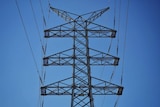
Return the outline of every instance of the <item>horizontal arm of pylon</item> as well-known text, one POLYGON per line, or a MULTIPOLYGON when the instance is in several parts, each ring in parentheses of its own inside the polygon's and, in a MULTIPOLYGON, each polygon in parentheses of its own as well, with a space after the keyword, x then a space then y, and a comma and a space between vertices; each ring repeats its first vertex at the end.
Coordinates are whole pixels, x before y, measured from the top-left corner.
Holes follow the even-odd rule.
POLYGON ((116 30, 111 29, 107 27, 93 23, 86 29, 81 26, 75 22, 71 21, 73 22, 69 22, 55 27, 48 29, 44 31, 44 37, 47 38, 60 38, 75 37, 73 36, 80 37, 84 37, 81 35, 76 35, 76 33, 78 34, 82 32, 86 32, 87 30, 88 34, 88 37, 91 38, 115 38, 116 34, 116 30), (75 26, 74 28, 70 26, 70 24, 74 24, 75 26))
POLYGON ((112 83, 110 82, 108 82, 104 80, 93 77, 92 78, 92 83, 93 81, 92 90, 93 95, 122 95, 123 89, 123 87, 112 83))
POLYGON ((64 79, 54 83, 41 87, 41 95, 71 95, 72 93, 72 85, 69 84, 72 82, 72 77, 70 77, 65 79, 64 79))
MULTIPOLYGON (((79 56, 73 57, 72 52, 73 54, 73 48, 70 49, 66 50, 43 58, 43 65, 46 66, 60 66, 67 65, 65 66, 72 65, 73 65, 73 60, 74 58, 77 62, 76 64, 80 65, 84 65, 87 63, 83 61, 86 60, 86 56, 85 55, 83 56, 79 56)), ((112 65, 117 66, 119 61, 119 58, 103 52, 93 49, 90 48, 90 53, 91 55, 89 56, 90 60, 90 65, 112 65)))
POLYGON ((50 7, 50 9, 63 19, 66 21, 73 21, 74 20, 73 16, 76 17, 78 17, 78 15, 73 13, 62 10, 52 7, 50 7), (71 16, 72 16, 72 17, 71 18, 71 16))
POLYGON ((115 38, 116 37, 116 33, 117 31, 113 29, 100 25, 95 23, 91 23, 88 27, 88 29, 87 29, 89 34, 87 34, 91 36, 89 37, 94 37, 107 38, 105 37, 111 38, 115 38))
POLYGON ((63 19, 66 21, 87 21, 88 22, 87 25, 88 25, 97 19, 104 13, 108 10, 109 10, 109 7, 99 10, 98 10, 84 14, 80 15, 78 15, 74 13, 69 12, 59 9, 52 7, 50 7, 50 9, 63 19), (84 17, 89 17, 86 19, 82 18, 84 17))
POLYGON ((72 89, 78 90, 82 90, 81 91, 77 91, 75 94, 74 92, 75 96, 88 96, 88 93, 85 91, 89 89, 87 88, 90 87, 92 88, 92 94, 95 95, 122 95, 123 89, 123 87, 106 81, 93 77, 92 76, 92 81, 94 81, 94 84, 90 86, 77 84, 74 85, 70 84, 73 78, 72 77, 65 79, 45 86, 43 86, 41 88, 41 95, 68 95, 72 95, 72 89))
POLYGON ((73 28, 69 25, 74 23, 72 21, 70 22, 56 26, 48 29, 44 30, 44 36, 45 38, 56 37, 73 37, 73 28))
POLYGON ((88 25, 93 22, 97 19, 104 13, 108 10, 109 10, 109 7, 99 10, 88 13, 87 13, 81 16, 83 16, 90 15, 86 21, 88 22, 88 25))
POLYGON ((115 56, 105 53, 95 49, 90 48, 90 61, 91 65, 112 65, 117 66, 119 62, 119 58, 115 56))
POLYGON ((73 57, 71 56, 73 52, 73 48, 69 48, 71 49, 68 49, 64 51, 59 52, 55 54, 51 55, 47 57, 44 57, 43 60, 43 64, 44 66, 55 65, 72 65, 73 61, 72 62, 73 57))

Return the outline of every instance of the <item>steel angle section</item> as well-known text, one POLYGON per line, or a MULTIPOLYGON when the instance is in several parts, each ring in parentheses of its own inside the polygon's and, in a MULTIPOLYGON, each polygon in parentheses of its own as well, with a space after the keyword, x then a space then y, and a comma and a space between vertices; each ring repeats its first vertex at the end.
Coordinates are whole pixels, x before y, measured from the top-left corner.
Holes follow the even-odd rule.
POLYGON ((70 25, 75 23, 73 22, 73 20, 72 22, 70 22, 54 27, 53 27, 49 29, 44 30, 44 37, 46 38, 50 38, 53 37, 51 38, 64 37, 73 37, 74 36, 73 32, 75 29, 70 25))
POLYGON ((93 82, 92 89, 93 95, 122 95, 123 89, 123 87, 119 85, 117 85, 113 83, 100 79, 93 77, 92 78, 92 84, 93 82))
POLYGON ((89 37, 96 37, 99 38, 97 37, 102 38, 115 38, 116 37, 116 33, 117 31, 113 29, 111 29, 107 27, 94 23, 90 23, 92 24, 89 26, 88 25, 88 30, 87 30, 89 33, 89 37))
POLYGON ((113 56, 109 54, 103 52, 90 48, 90 64, 93 65, 110 65, 117 66, 119 62, 119 58, 115 56, 113 56))
POLYGON ((72 81, 72 77, 71 77, 64 79, 50 84, 45 86, 42 86, 41 89, 41 95, 45 96, 46 95, 71 95, 72 93, 72 87, 74 87, 70 84, 72 81))
POLYGON ((73 52, 73 48, 57 53, 54 54, 43 58, 43 65, 46 66, 52 66, 50 65, 54 66, 58 65, 56 66, 61 65, 59 66, 64 65, 72 65, 73 61, 72 62, 73 58, 72 54, 73 52))

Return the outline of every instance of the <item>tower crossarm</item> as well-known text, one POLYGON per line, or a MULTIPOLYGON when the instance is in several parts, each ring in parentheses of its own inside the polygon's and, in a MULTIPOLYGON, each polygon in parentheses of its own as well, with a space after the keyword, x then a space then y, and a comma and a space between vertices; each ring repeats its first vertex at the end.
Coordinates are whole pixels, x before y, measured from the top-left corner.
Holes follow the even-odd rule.
POLYGON ((92 89, 93 95, 122 95, 123 89, 123 87, 112 83, 110 82, 104 81, 104 80, 93 77, 92 76, 92 80, 94 84, 92 85, 92 89))
POLYGON ((52 7, 49 8, 59 16, 65 20, 66 21, 73 21, 75 19, 70 16, 78 17, 79 15, 69 12, 62 10, 52 7))
MULTIPOLYGON (((78 92, 78 91, 74 94, 77 96, 87 96, 88 94, 88 93, 84 91, 88 88, 88 86, 83 84, 84 85, 77 84, 73 85, 68 83, 70 83, 72 79, 72 77, 68 78, 67 78, 63 80, 57 82, 44 86, 41 87, 41 95, 45 96, 46 95, 72 95, 72 90, 73 88, 81 91, 78 92)), ((94 84, 90 86, 92 89, 93 95, 122 95, 123 89, 123 87, 106 81, 93 77, 92 76, 92 81, 96 82, 94 84)))
POLYGON ((89 25, 87 30, 89 34, 88 33, 89 37, 106 38, 115 38, 116 37, 116 33, 117 31, 113 29, 100 25, 95 23, 91 23, 90 26, 89 25))
POLYGON ((100 51, 90 48, 90 64, 93 65, 112 65, 117 66, 119 62, 119 58, 114 56, 100 51))
MULTIPOLYGON (((79 65, 83 65, 86 63, 83 61, 87 58, 84 56, 79 56, 73 57, 71 54, 73 50, 73 48, 57 53, 43 58, 43 65, 46 66, 52 66, 50 65, 54 66, 73 65, 73 59, 75 59, 80 63, 78 63, 79 65)), ((103 52, 93 49, 90 48, 90 51, 91 55, 89 56, 90 60, 90 65, 112 65, 117 66, 119 61, 119 58, 103 52)))
POLYGON ((44 66, 55 65, 72 65, 73 63, 72 59, 73 61, 73 56, 71 56, 73 49, 74 48, 69 48, 71 49, 68 49, 64 51, 59 52, 49 56, 43 58, 43 64, 44 66))
POLYGON ((72 28, 70 24, 73 23, 72 21, 70 22, 56 26, 57 27, 54 27, 44 30, 44 37, 46 38, 55 37, 53 38, 62 37, 73 37, 73 33, 74 29, 72 28))
POLYGON ((81 37, 81 38, 84 36, 80 35, 74 35, 74 31, 76 33, 80 33, 86 31, 88 32, 88 37, 91 38, 115 38, 116 34, 116 30, 111 29, 107 27, 93 23, 89 26, 92 26, 87 29, 77 29, 80 27, 79 24, 74 24, 77 26, 74 28, 69 25, 74 23, 76 22, 71 21, 73 22, 69 22, 55 27, 48 29, 44 31, 44 37, 47 38, 65 38, 77 36, 75 37, 81 37))
POLYGON ((65 79, 64 79, 54 83, 44 86, 41 87, 41 95, 71 95, 72 93, 72 85, 69 84, 72 80, 71 81, 72 77, 70 77, 65 79))
POLYGON ((104 13, 108 10, 109 10, 109 7, 95 11, 91 12, 81 15, 81 16, 85 17, 84 16, 90 15, 89 16, 86 21, 88 22, 88 25, 93 22, 97 19, 104 13))
MULTIPOLYGON (((72 21, 79 22, 79 21, 85 23, 86 22, 87 22, 87 26, 88 25, 93 22, 97 19, 104 13, 108 10, 109 10, 109 7, 102 9, 87 13, 86 14, 78 15, 74 13, 69 12, 62 10, 52 7, 49 8, 59 16, 64 19, 64 20, 68 22, 72 21), (88 17, 86 19, 83 17, 88 17)), ((74 25, 70 23, 72 26, 74 25)), ((80 24, 84 25, 82 23, 80 24)))

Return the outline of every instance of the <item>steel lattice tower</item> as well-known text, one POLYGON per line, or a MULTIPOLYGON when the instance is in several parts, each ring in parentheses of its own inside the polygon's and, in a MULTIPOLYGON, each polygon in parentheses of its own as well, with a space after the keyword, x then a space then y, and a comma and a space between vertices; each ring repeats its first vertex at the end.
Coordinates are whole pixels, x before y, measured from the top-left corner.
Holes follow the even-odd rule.
POLYGON ((54 27, 51 28, 44 31, 45 35, 45 38, 72 38, 73 40, 73 47, 69 49, 47 56, 43 58, 43 65, 46 66, 72 66, 73 70, 72 76, 70 77, 41 87, 41 94, 42 96, 51 95, 71 95, 71 107, 94 107, 94 104, 93 95, 122 95, 123 87, 106 81, 101 79, 96 78, 91 76, 91 66, 100 66, 104 65, 117 66, 119 61, 119 58, 103 52, 93 49, 89 47, 89 38, 115 38, 116 32, 116 30, 111 29, 107 27, 94 23, 93 22, 109 9, 109 7, 81 15, 79 15, 58 9, 51 7, 50 7, 52 11, 59 15, 59 16, 64 19, 67 23, 54 27))

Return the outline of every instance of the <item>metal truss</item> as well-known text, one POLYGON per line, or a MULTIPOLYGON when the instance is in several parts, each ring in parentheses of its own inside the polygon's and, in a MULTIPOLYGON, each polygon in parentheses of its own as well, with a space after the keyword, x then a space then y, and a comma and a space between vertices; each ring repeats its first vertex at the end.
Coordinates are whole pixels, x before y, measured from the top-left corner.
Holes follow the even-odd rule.
MULTIPOLYGON (((77 60, 79 61, 78 65, 84 65, 84 60, 86 60, 86 57, 84 56, 79 56, 73 57, 75 56, 70 56, 72 52, 73 54, 74 49, 72 49, 74 48, 70 49, 54 54, 43 58, 43 64, 44 66, 48 66, 52 65, 55 66, 60 65, 58 66, 72 65, 74 64, 73 60, 77 60)), ((91 56, 89 56, 90 61, 90 65, 116 65, 114 66, 118 65, 119 59, 118 57, 113 56, 109 54, 104 53, 94 49, 89 49, 91 54, 92 53, 94 54, 91 56)))
MULTIPOLYGON (((73 21, 68 23, 67 23, 51 28, 44 31, 45 33, 45 38, 49 38, 53 37, 51 38, 61 37, 68 38, 66 37, 71 37, 75 36, 73 34, 74 32, 82 34, 81 33, 83 30, 84 32, 84 29, 78 29, 74 28, 70 27, 72 28, 68 27, 71 25, 69 24, 75 24, 75 22, 73 21)), ((89 34, 88 37, 91 38, 115 38, 116 32, 116 30, 111 29, 97 24, 93 23, 91 24, 91 28, 86 29, 86 30, 89 34)), ((82 35, 78 35, 77 37, 83 37, 82 35)))
POLYGON ((44 37, 47 38, 72 38, 73 40, 73 47, 69 49, 47 56, 46 55, 43 59, 43 65, 46 66, 72 66, 73 70, 72 77, 67 78, 41 87, 41 95, 45 96, 50 95, 71 95, 71 107, 94 107, 93 95, 122 95, 123 87, 104 80, 99 79, 91 76, 91 66, 105 66, 103 65, 117 66, 119 61, 119 58, 115 56, 100 51, 89 47, 89 38, 115 38, 116 34, 116 30, 94 23, 93 22, 97 19, 109 9, 109 7, 99 10, 80 15, 79 15, 69 12, 51 7, 50 7, 52 11, 56 13, 59 16, 66 21, 67 21, 67 23, 54 27, 48 29, 44 31, 44 37))
MULTIPOLYGON (((68 12, 63 10, 57 9, 53 7, 50 7, 53 12, 55 12, 55 13, 66 21, 71 22, 69 21, 74 21, 78 22, 79 21, 83 23, 83 22, 87 21, 87 25, 88 25, 92 22, 98 18, 104 13, 108 10, 109 10, 109 7, 99 10, 87 13, 82 15, 78 15, 74 13, 68 12), (87 19, 82 18, 85 17, 86 17, 89 16, 87 19)), ((82 27, 82 24, 81 25, 82 27)))
MULTIPOLYGON (((69 84, 71 83, 73 78, 71 77, 69 78, 67 78, 63 80, 50 84, 43 87, 41 87, 41 95, 72 95, 72 89, 78 89, 80 90, 75 93, 74 94, 74 95, 83 96, 87 96, 88 94, 88 92, 84 91, 88 89, 88 86, 86 85, 77 84, 73 85, 69 84)), ((94 77, 90 77, 92 78, 92 81, 94 81, 92 85, 91 86, 92 90, 93 88, 92 95, 122 95, 123 87, 121 87, 117 85, 100 79, 94 77)), ((82 76, 81 78, 83 78, 82 76)))

